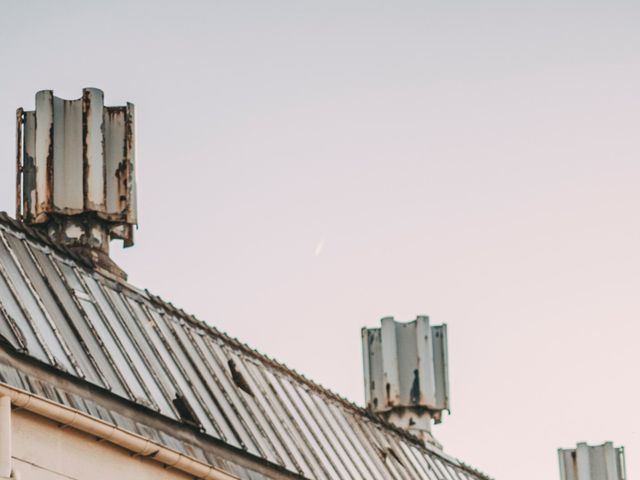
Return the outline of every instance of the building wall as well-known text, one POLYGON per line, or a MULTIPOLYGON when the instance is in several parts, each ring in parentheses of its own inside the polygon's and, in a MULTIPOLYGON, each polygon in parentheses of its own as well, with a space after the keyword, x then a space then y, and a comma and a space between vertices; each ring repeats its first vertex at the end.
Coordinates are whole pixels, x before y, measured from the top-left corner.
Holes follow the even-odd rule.
POLYGON ((25 411, 13 410, 12 417, 13 470, 19 473, 20 480, 60 480, 64 479, 91 480, 169 480, 188 480, 193 478, 186 474, 169 468, 165 468, 159 463, 149 459, 133 456, 125 450, 104 441, 98 441, 93 437, 70 428, 61 428, 55 423, 25 411))

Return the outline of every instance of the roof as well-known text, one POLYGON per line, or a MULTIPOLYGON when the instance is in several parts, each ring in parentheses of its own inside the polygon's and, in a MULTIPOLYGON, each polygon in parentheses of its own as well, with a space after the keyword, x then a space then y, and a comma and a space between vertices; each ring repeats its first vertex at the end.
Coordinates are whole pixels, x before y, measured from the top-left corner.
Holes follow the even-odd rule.
POLYGON ((157 297, 93 268, 88 261, 48 241, 40 234, 0 212, 0 346, 9 354, 0 358, 0 381, 80 410, 229 471, 242 479, 276 478, 401 480, 410 479, 452 480, 489 478, 431 445, 427 445, 368 412, 157 297), (10 359, 23 359, 50 373, 46 375, 23 368, 10 359), (232 459, 247 458, 260 467, 253 470, 232 459), (225 451, 230 452, 229 461, 222 458, 225 451), (268 472, 280 472, 273 478, 268 472))

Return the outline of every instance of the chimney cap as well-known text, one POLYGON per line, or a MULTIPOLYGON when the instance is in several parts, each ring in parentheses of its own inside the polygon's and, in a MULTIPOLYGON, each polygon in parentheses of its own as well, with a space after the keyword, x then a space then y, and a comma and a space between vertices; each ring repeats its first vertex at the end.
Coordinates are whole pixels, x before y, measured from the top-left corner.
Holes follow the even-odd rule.
POLYGON ((368 409, 381 415, 398 426, 414 433, 422 434, 430 431, 431 420, 440 423, 443 410, 449 410, 449 392, 447 346, 447 324, 430 326, 429 317, 422 315, 410 322, 398 322, 392 317, 381 318, 381 328, 362 328, 362 339, 365 386, 365 395, 368 409))
POLYGON ((109 241, 115 238, 123 240, 125 248, 134 244, 134 229, 137 225, 134 124, 135 118, 134 104, 110 107, 104 105, 104 93, 98 88, 85 88, 79 99, 67 100, 55 96, 51 90, 38 91, 35 97, 35 110, 17 109, 17 152, 16 161, 17 169, 16 218, 31 226, 42 229, 52 240, 68 247, 94 252, 93 256, 98 256, 108 259, 109 241))
POLYGON ((575 448, 566 449, 558 448, 558 456, 561 476, 561 480, 626 480, 626 471, 624 451, 624 447, 614 447, 613 442, 606 442, 600 445, 589 445, 584 442, 579 442, 575 448))

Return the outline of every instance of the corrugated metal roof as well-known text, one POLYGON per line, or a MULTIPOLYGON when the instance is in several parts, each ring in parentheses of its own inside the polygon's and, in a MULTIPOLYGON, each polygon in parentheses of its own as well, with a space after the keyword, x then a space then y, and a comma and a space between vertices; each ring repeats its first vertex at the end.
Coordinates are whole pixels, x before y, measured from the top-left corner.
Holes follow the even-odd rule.
MULTIPOLYGON (((57 247, 5 214, 0 214, 0 335, 7 344, 37 360, 168 418, 182 423, 249 455, 309 479, 366 479, 370 480, 409 479, 454 480, 488 478, 434 447, 424 445, 414 438, 278 363, 154 296, 97 272, 79 258, 57 247)), ((66 394, 41 382, 38 387, 4 367, 2 380, 65 403, 66 394)), ((117 423, 127 422, 134 431, 155 436, 172 448, 176 447, 170 432, 151 433, 128 419, 116 419, 113 412, 100 412, 100 406, 76 400, 88 412, 117 423)), ((239 472, 239 478, 258 478, 253 474, 239 472)))

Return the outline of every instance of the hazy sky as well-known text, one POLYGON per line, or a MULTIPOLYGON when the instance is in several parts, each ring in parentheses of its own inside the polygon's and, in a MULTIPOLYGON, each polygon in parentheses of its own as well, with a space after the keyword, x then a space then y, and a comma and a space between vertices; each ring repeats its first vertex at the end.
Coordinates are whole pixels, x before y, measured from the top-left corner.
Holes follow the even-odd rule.
POLYGON ((450 453, 502 480, 559 479, 556 450, 583 441, 595 443, 611 440, 626 447, 629 478, 640 477, 640 322, 640 2, 636 0, 585 0, 321 1, 289 0, 173 2, 0 1, 0 210, 14 211, 15 107, 34 108, 34 92, 46 88, 65 98, 78 98, 84 86, 103 88, 107 105, 136 104, 140 228, 134 248, 123 250, 113 243, 113 255, 133 281, 357 402, 363 402, 360 327, 377 325, 383 315, 411 321, 419 313, 448 324, 452 415, 433 430, 450 453))

